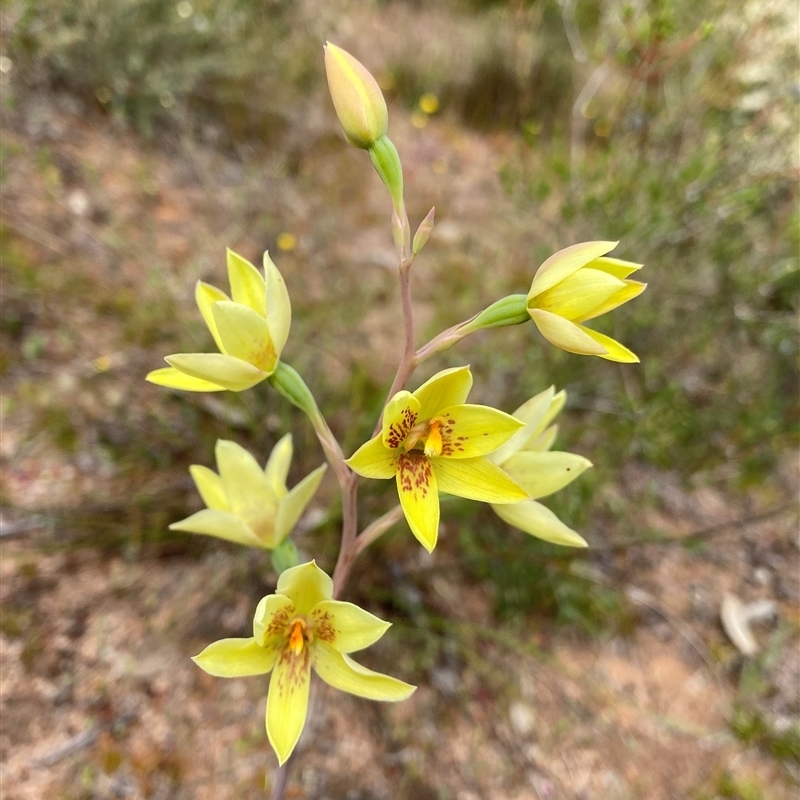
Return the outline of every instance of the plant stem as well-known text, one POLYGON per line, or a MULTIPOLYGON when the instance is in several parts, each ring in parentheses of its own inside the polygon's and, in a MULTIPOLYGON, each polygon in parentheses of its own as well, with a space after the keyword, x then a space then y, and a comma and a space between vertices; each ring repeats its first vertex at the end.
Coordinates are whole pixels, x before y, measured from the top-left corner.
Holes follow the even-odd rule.
POLYGON ((451 327, 440 333, 420 348, 415 353, 415 358, 416 364, 422 363, 431 357, 451 347, 461 340, 467 334, 461 334, 457 331, 471 320, 467 320, 451 327))
POLYGON ((293 760, 293 756, 289 756, 291 757, 281 766, 276 769, 273 776, 273 780, 270 795, 270 800, 283 800, 285 791, 288 781, 290 766, 293 760))
POLYGON ((344 455, 338 442, 318 408, 315 413, 309 417, 328 461, 333 469, 343 493, 353 473, 345 463, 344 455))
POLYGON ((388 529, 403 517, 403 512, 401 506, 397 505, 366 527, 356 538, 356 555, 375 541, 388 529))
MULTIPOLYGON (((357 555, 402 517, 403 511, 399 505, 373 522, 358 536, 358 513, 357 500, 359 476, 347 466, 340 446, 320 411, 314 406, 313 410, 307 412, 327 459, 336 473, 340 485, 342 498, 342 534, 339 552, 333 575, 333 597, 338 598, 342 595, 357 555)), ((404 328, 404 349, 386 401, 403 387, 411 376, 417 364, 409 272, 415 256, 410 250, 407 233, 408 221, 404 205, 401 205, 400 235, 398 244, 399 260, 399 282, 404 328)), ((270 800, 283 800, 291 758, 275 774, 270 800)), ((373 436, 381 430, 382 419, 378 419, 373 436)))
MULTIPOLYGON (((387 396, 386 403, 404 386, 413 373, 418 363, 416 358, 413 313, 410 286, 410 268, 414 260, 414 254, 406 253, 401 256, 398 271, 404 330, 404 349, 393 381, 387 396)), ((380 431, 382 423, 382 414, 373 432, 374 436, 380 431)))
POLYGON ((356 545, 357 531, 357 496, 359 476, 351 471, 348 481, 342 489, 342 506, 343 512, 342 535, 339 553, 335 569, 332 577, 334 586, 333 591, 334 598, 340 597, 344 589, 357 553, 356 545))
MULTIPOLYGON (((390 512, 367 528, 364 533, 370 532, 366 538, 357 537, 357 496, 359 476, 350 471, 349 480, 342 487, 343 516, 341 545, 333 576, 334 596, 338 598, 343 591, 356 556, 395 521, 394 517, 381 529, 379 525, 398 510, 390 512)), ((414 257, 408 248, 407 242, 403 240, 398 244, 399 256, 399 267, 398 272, 404 330, 404 349, 387 400, 403 387, 416 367, 414 326, 409 273, 414 257)), ((408 228, 408 220, 403 206, 402 211, 401 227, 408 228)), ((381 428, 382 420, 380 418, 372 435, 377 435, 381 428)))

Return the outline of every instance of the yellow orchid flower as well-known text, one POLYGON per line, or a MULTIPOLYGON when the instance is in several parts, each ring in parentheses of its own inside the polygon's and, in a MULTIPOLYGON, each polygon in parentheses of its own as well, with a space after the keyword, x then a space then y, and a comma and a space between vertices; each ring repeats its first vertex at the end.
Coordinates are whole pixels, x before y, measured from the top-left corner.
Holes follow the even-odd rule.
POLYGON ((170 388, 188 391, 243 391, 266 379, 275 371, 288 336, 291 322, 291 305, 284 280, 267 253, 263 253, 264 276, 248 261, 229 249, 227 253, 227 268, 231 287, 232 299, 212 285, 199 281, 196 287, 196 302, 220 352, 210 353, 175 354, 165 357, 170 366, 150 372, 145 378, 152 383, 170 388))
POLYGON ((641 265, 605 256, 619 243, 598 241, 573 245, 551 256, 538 269, 527 296, 528 312, 543 336, 554 345, 571 353, 599 356, 608 360, 625 363, 635 363, 639 361, 636 355, 611 337, 596 332, 580 324, 608 312, 636 297, 646 288, 646 284, 626 279, 629 275, 641 268, 641 265))
POLYGON ((348 654, 365 648, 377 641, 391 625, 353 604, 332 599, 332 580, 314 561, 285 570, 280 576, 275 594, 266 596, 258 603, 253 622, 253 637, 224 639, 211 644, 192 660, 212 676, 232 678, 260 675, 271 672, 266 711, 266 728, 268 737, 281 765, 287 761, 300 738, 307 714, 311 668, 323 681, 336 688, 364 698, 381 701, 400 701, 410 697, 416 687, 389 676, 369 670, 349 658, 348 654))
POLYGON ((505 442, 525 424, 504 413, 481 405, 466 405, 465 401, 472 386, 472 376, 468 366, 440 371, 414 392, 400 391, 388 402, 384 412, 381 433, 359 448, 346 463, 358 474, 368 478, 385 479, 395 477, 402 508, 412 532, 430 553, 436 545, 440 512, 438 491, 484 502, 497 503, 514 503, 528 498, 528 493, 485 457, 505 442))
POLYGON ((513 416, 524 423, 523 427, 488 457, 503 469, 529 493, 531 499, 510 505, 492 505, 493 510, 507 523, 545 541, 566 546, 587 547, 586 541, 537 500, 554 493, 569 484, 593 464, 587 459, 573 453, 549 451, 557 435, 557 425, 550 424, 566 403, 566 391, 557 392, 552 386, 529 400, 514 412, 513 416))
POLYGON ((285 483, 293 452, 291 433, 287 434, 275 446, 263 471, 249 452, 232 441, 218 440, 215 451, 219 474, 203 466, 191 465, 190 473, 207 508, 169 526, 170 530, 183 531, 213 536, 249 546, 271 549, 278 547, 291 531, 315 493, 326 470, 326 465, 320 466, 289 491, 285 483))

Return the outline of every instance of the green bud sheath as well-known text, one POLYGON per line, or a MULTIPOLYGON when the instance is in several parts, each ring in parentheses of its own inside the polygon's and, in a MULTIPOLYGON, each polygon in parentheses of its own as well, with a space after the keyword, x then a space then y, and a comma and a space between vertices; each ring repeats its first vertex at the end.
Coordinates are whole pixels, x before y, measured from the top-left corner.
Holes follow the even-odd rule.
POLYGON ((388 137, 384 135, 371 146, 368 151, 373 164, 381 179, 389 190, 394 207, 401 219, 403 215, 399 212, 403 207, 403 175, 402 166, 397 149, 388 137))
POLYGON ((300 563, 300 559, 298 551, 293 541, 287 537, 284 541, 271 551, 271 559, 274 568, 279 575, 288 569, 296 566, 300 563))
POLYGON ((284 362, 280 362, 268 380, 275 390, 310 417, 314 418, 319 412, 315 401, 311 392, 297 371, 284 362))
POLYGON ((530 316, 527 309, 527 295, 518 294, 504 297, 492 304, 474 318, 459 328, 459 332, 465 335, 479 330, 520 324, 530 321, 530 316))

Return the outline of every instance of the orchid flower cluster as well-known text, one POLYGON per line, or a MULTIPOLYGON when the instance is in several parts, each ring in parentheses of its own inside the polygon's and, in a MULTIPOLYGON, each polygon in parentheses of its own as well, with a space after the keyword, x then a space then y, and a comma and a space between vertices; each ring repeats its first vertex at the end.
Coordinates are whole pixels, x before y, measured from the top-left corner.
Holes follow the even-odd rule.
POLYGON ((191 392, 245 391, 264 380, 308 416, 342 492, 343 524, 338 560, 331 577, 312 560, 302 561, 290 535, 326 474, 326 465, 320 465, 291 489, 286 486, 293 450, 289 433, 278 442, 262 468, 260 460, 233 441, 217 441, 215 471, 199 464, 189 470, 206 508, 169 527, 176 530, 217 537, 246 546, 269 549, 279 576, 275 592, 261 599, 255 611, 252 637, 224 639, 210 644, 193 660, 207 673, 224 678, 271 674, 266 711, 266 732, 282 769, 296 747, 306 720, 312 670, 330 686, 371 700, 398 701, 408 698, 416 687, 359 665, 349 655, 375 643, 390 625, 341 597, 356 555, 401 519, 428 553, 437 546, 441 492, 489 504, 503 521, 535 537, 564 546, 585 547, 587 542, 538 501, 568 485, 592 464, 581 455, 551 450, 557 435, 556 418, 566 402, 566 393, 548 387, 511 413, 467 402, 474 380, 468 365, 440 371, 413 391, 405 388, 419 365, 476 331, 532 321, 546 340, 562 350, 623 363, 639 361, 628 348, 583 324, 638 296, 646 286, 628 277, 642 266, 609 256, 616 242, 599 241, 576 244, 549 257, 534 274, 529 292, 502 298, 468 320, 444 331, 420 348, 416 348, 409 271, 434 228, 433 209, 412 238, 404 201, 402 165, 397 150, 388 137, 388 111, 378 84, 364 66, 346 51, 327 43, 325 63, 331 97, 347 141, 367 151, 392 200, 392 233, 398 253, 399 288, 404 318, 405 347, 374 436, 346 459, 305 381, 280 358, 291 328, 291 303, 284 279, 266 252, 262 270, 229 249, 226 262, 231 295, 202 281, 196 285, 196 303, 219 352, 167 355, 168 367, 152 371, 146 379, 165 388, 191 392), (395 480, 399 504, 359 531, 357 493, 360 479, 395 480))

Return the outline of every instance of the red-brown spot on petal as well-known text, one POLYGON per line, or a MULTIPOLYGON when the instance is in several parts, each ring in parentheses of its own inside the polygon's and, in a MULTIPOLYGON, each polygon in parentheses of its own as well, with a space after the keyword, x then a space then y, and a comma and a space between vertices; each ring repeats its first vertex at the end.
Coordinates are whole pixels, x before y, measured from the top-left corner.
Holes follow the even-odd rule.
POLYGON ((289 623, 290 618, 295 614, 294 607, 289 606, 278 610, 273 615, 266 629, 266 635, 270 636, 283 633, 286 629, 289 623))
POLYGON ((334 626, 330 612, 312 612, 313 621, 313 630, 314 636, 325 642, 331 643, 335 641, 337 632, 334 626))
POLYGON ((287 669, 280 673, 277 688, 279 695, 284 695, 297 689, 303 683, 308 672, 310 661, 310 650, 306 646, 298 653, 293 652, 287 642, 277 661, 287 669))
POLYGON ((400 421, 391 423, 386 437, 385 442, 389 448, 394 449, 402 445, 405 440, 408 433, 417 421, 417 413, 407 406, 401 413, 401 417, 400 421))
POLYGON ((423 498, 427 495, 431 482, 432 471, 428 458, 422 453, 417 450, 401 455, 398 461, 398 472, 400 479, 400 485, 403 491, 412 492, 423 498))

